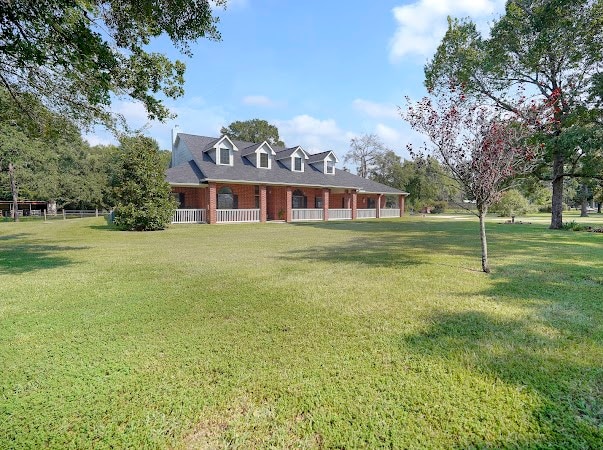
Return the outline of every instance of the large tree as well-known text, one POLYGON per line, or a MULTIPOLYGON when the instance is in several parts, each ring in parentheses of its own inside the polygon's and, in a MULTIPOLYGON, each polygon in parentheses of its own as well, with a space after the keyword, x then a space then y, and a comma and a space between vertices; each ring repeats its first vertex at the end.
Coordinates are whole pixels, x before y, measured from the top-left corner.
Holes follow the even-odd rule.
MULTIPOLYGON (((0 86, 0 182, 3 188, 9 191, 15 213, 17 212, 17 202, 21 197, 50 200, 46 194, 57 193, 53 188, 57 182, 68 180, 70 173, 58 174, 60 155, 82 143, 79 130, 64 118, 50 111, 31 95, 22 96, 22 105, 27 108, 27 113, 11 101, 10 94, 0 86), (35 115, 36 121, 30 118, 35 115)), ((14 220, 19 219, 16 214, 14 220)))
POLYGON ((364 135, 350 140, 350 148, 344 156, 344 161, 357 164, 357 174, 363 178, 367 178, 378 160, 388 150, 380 139, 374 134, 364 135))
POLYGON ((431 156, 424 157, 416 157, 411 160, 402 160, 392 149, 376 156, 374 164, 369 173, 369 178, 386 185, 394 187, 409 193, 406 199, 406 205, 411 208, 419 208, 434 206, 437 202, 454 200, 459 192, 458 184, 446 171, 445 167, 440 164, 437 159, 431 156))
POLYGON ((546 149, 544 169, 538 175, 551 181, 553 190, 551 228, 560 228, 562 224, 562 202, 564 177, 598 176, 581 163, 597 145, 576 145, 578 141, 587 144, 594 130, 600 126, 600 114, 594 110, 603 85, 600 75, 603 58, 603 0, 508 0, 504 15, 493 24, 489 37, 485 38, 478 32, 474 23, 469 20, 450 19, 448 30, 432 60, 425 67, 426 85, 429 90, 437 94, 445 93, 454 85, 502 110, 529 121, 524 107, 530 100, 550 106, 552 110, 551 126, 539 138, 546 149))
POLYGON ((0 9, 0 85, 9 90, 12 100, 23 107, 23 96, 29 93, 41 100, 45 106, 83 125, 88 125, 100 120, 107 124, 114 124, 109 107, 114 96, 129 98, 143 103, 150 119, 165 119, 170 115, 159 95, 175 98, 182 95, 185 65, 180 61, 172 61, 163 54, 148 52, 147 47, 153 38, 167 36, 184 55, 191 55, 190 43, 202 37, 218 40, 220 36, 216 28, 217 19, 212 16, 212 6, 225 4, 225 0, 35 0, 2 1, 0 9))
POLYGON ((121 163, 113 180, 115 187, 116 204, 114 220, 116 225, 121 229, 135 231, 147 231, 162 230, 170 223, 176 204, 171 194, 171 189, 165 178, 165 169, 157 142, 151 138, 143 136, 136 136, 132 137, 121 137, 120 142, 121 149, 120 158, 121 163))
POLYGON ((280 138, 278 128, 275 126, 262 119, 252 119, 245 121, 236 121, 227 126, 221 128, 220 133, 227 136, 232 139, 255 143, 260 143, 266 140, 271 146, 282 147, 286 146, 280 138))

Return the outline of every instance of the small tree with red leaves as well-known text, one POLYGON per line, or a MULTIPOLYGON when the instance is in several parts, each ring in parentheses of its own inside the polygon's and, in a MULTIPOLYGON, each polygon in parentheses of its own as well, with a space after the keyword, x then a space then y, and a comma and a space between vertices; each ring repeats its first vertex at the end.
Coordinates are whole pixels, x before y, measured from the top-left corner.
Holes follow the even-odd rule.
POLYGON ((469 102, 462 92, 452 89, 452 95, 442 98, 437 103, 426 97, 414 104, 407 98, 408 106, 401 114, 415 130, 428 137, 430 144, 418 150, 409 145, 410 154, 426 153, 432 154, 449 169, 450 176, 460 183, 469 199, 474 201, 479 219, 482 254, 482 270, 488 274, 490 270, 488 259, 485 218, 490 206, 501 198, 502 193, 513 186, 512 181, 522 175, 529 173, 532 168, 535 155, 533 147, 528 144, 527 139, 530 133, 525 121, 521 121, 510 115, 502 116, 489 107, 482 106, 469 102))

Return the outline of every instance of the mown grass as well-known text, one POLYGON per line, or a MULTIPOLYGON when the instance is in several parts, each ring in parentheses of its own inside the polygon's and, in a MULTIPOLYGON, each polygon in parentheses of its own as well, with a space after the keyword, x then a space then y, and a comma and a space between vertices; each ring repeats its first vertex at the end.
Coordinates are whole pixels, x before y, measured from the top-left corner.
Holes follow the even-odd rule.
POLYGON ((497 448, 512 447, 603 448, 603 234, 549 231, 544 223, 515 226, 488 223, 493 274, 479 273, 479 240, 476 221, 412 217, 392 220, 339 223, 196 226, 174 226, 165 232, 133 233, 116 231, 98 219, 0 225, 0 448, 166 448, 379 448, 497 448))

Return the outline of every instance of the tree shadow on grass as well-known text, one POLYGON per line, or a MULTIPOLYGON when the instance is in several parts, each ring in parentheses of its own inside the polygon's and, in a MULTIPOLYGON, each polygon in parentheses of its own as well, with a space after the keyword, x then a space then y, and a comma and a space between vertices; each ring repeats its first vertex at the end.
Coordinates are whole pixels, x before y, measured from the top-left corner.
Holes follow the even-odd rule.
POLYGON ((31 235, 28 233, 14 233, 16 234, 12 234, 4 235, 0 236, 0 241, 8 241, 18 239, 22 239, 31 235))
MULTIPOLYGON (((543 399, 542 406, 531 412, 543 437, 497 443, 495 447, 603 448, 603 361, 599 358, 603 353, 603 265, 595 263, 585 264, 592 255, 588 250, 578 249, 573 263, 555 254, 558 250, 549 246, 539 254, 521 258, 519 263, 505 265, 490 276, 492 281, 487 289, 473 294, 483 302, 483 297, 517 312, 516 319, 484 311, 439 312, 429 318, 430 327, 423 332, 402 338, 403 345, 423 357, 440 359, 455 364, 464 364, 516 386, 520 389, 527 388, 543 399)), ((483 446, 484 442, 474 442, 470 445, 483 446)), ((466 298, 467 292, 457 294, 466 298)))
POLYGON ((117 228, 114 224, 110 223, 106 223, 108 224, 98 225, 89 225, 87 228, 99 231, 124 231, 117 228))
MULTIPOLYGON (((518 390, 526 389, 537 394, 542 401, 531 413, 540 431, 536 436, 524 436, 498 437, 503 441, 489 442, 478 439, 469 443, 468 447, 493 448, 603 448, 603 370, 601 366, 583 361, 575 356, 562 336, 553 336, 540 332, 532 324, 518 320, 501 319, 479 311, 440 313, 431 317, 432 324, 425 332, 401 338, 403 347, 423 357, 443 360, 450 366, 463 365, 502 380, 506 383, 517 386, 518 390)), ((500 414, 517 414, 513 411, 501 411, 500 414)))
POLYGON ((62 252, 76 250, 83 250, 90 247, 61 246, 33 243, 23 243, 7 246, 0 246, 0 274, 19 274, 38 270, 51 269, 68 265, 73 263, 72 259, 61 254, 62 252))
POLYGON ((370 266, 394 268, 416 265, 424 263, 424 260, 419 256, 405 252, 403 248, 392 246, 391 242, 380 239, 373 239, 369 241, 354 241, 338 244, 333 244, 311 247, 298 250, 292 250, 285 253, 284 258, 294 260, 303 260, 313 262, 321 261, 325 262, 334 263, 360 264, 370 266))

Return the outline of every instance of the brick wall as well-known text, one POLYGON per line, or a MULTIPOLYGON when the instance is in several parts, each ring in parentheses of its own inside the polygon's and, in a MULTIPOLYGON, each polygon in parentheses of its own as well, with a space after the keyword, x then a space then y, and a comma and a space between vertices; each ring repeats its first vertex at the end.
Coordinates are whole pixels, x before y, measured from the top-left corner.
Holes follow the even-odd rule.
POLYGON ((249 185, 227 184, 217 183, 216 188, 217 193, 224 187, 229 187, 232 191, 234 195, 238 196, 238 209, 251 209, 256 208, 255 203, 255 185, 249 185))
POLYGON ((188 187, 176 187, 172 187, 172 192, 184 194, 184 203, 179 206, 179 208, 184 209, 188 208, 195 209, 206 208, 207 204, 206 199, 207 197, 206 188, 188 187))
POLYGON ((267 186, 267 220, 284 220, 286 212, 286 187, 282 186, 267 186), (283 212, 282 218, 279 218, 279 211, 283 212))
POLYGON ((351 208, 351 202, 349 206, 347 206, 346 198, 351 198, 351 194, 340 193, 336 193, 336 194, 331 193, 330 196, 330 203, 329 207, 333 209, 336 209, 351 208))

